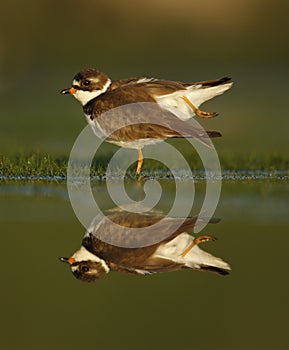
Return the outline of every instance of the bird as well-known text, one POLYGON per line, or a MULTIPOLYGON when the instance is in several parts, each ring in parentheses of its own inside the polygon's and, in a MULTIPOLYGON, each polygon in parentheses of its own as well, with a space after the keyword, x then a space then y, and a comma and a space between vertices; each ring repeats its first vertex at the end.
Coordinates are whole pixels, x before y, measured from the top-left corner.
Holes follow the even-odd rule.
POLYGON ((138 158, 136 174, 140 174, 143 162, 142 147, 157 143, 168 138, 185 137, 195 137, 208 146, 207 137, 220 137, 221 133, 217 131, 205 131, 183 122, 196 115, 203 118, 210 118, 215 117, 217 113, 204 112, 198 108, 202 103, 218 95, 222 94, 232 86, 231 78, 226 77, 215 80, 211 80, 189 83, 185 83, 154 78, 138 77, 126 78, 113 81, 105 74, 93 68, 88 68, 81 71, 74 76, 71 87, 62 90, 60 94, 71 94, 81 103, 86 118, 94 133, 107 141, 121 147, 136 149, 138 153, 138 158), (142 108, 125 111, 126 119, 130 124, 117 128, 120 119, 119 114, 114 120, 110 116, 106 118, 105 113, 110 110, 130 104, 149 102, 144 112, 142 108), (172 108, 178 109, 181 114, 176 116, 172 112, 172 108), (146 122, 138 117, 145 114, 146 122), (154 103, 154 109, 149 105, 154 103))
MULTIPOLYGON (((94 282, 104 277, 111 271, 141 275, 150 274, 188 269, 213 272, 223 275, 228 275, 231 269, 228 263, 199 248, 200 243, 208 241, 214 241, 215 237, 207 235, 195 237, 186 232, 195 226, 198 217, 176 218, 166 217, 161 213, 152 210, 145 213, 136 213, 119 210, 111 213, 100 220, 93 220, 85 234, 80 248, 68 258, 64 257, 59 258, 61 262, 69 264, 71 271, 76 278, 84 282, 94 282), (125 247, 135 239, 129 229, 136 228, 141 245, 135 248, 131 247, 125 247), (106 243, 112 239, 114 244, 106 243), (152 238, 154 243, 148 244, 152 238), (119 229, 115 230, 117 224, 119 229)), ((211 218, 210 223, 218 223, 219 219, 211 218)))

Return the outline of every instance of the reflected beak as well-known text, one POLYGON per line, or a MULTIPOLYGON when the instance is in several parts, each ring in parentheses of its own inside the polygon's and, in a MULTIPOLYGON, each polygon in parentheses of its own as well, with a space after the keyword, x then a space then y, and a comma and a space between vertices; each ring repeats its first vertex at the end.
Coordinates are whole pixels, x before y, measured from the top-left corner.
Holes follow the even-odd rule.
POLYGON ((60 92, 62 94, 72 94, 72 95, 78 90, 73 87, 70 88, 66 89, 65 89, 60 92))
POLYGON ((75 259, 71 257, 70 258, 60 257, 59 259, 60 261, 68 264, 71 265, 75 262, 75 259))

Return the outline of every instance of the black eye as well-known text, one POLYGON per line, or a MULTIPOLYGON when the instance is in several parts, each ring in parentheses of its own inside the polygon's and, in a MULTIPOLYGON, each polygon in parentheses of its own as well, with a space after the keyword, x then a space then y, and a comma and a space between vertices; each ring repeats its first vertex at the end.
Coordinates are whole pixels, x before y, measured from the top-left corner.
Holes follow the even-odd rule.
POLYGON ((85 272, 84 273, 89 271, 89 267, 85 265, 84 264, 81 268, 81 272, 85 272))
POLYGON ((88 86, 90 84, 90 80, 86 80, 82 83, 86 86, 88 86))

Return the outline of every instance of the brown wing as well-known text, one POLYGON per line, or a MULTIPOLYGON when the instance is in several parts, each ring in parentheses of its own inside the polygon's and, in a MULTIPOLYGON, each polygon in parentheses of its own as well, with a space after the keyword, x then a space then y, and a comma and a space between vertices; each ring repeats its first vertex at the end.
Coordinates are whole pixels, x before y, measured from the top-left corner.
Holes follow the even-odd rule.
POLYGON ((161 109, 152 96, 148 94, 147 90, 141 87, 137 83, 133 89, 129 86, 111 91, 98 98, 84 107, 85 114, 92 115, 92 119, 96 118, 98 124, 108 137, 108 141, 115 142, 125 141, 126 142, 149 138, 156 139, 164 139, 172 137, 190 137, 197 138, 203 143, 209 146, 208 137, 218 137, 222 135, 218 132, 214 131, 208 131, 208 136, 204 131, 189 124, 181 120, 167 110, 161 109), (116 108, 124 105, 124 108, 116 108))
POLYGON ((111 214, 100 222, 95 222, 89 229, 90 234, 84 238, 82 244, 90 251, 106 261, 121 267, 123 269, 144 269, 144 265, 148 265, 147 269, 156 270, 166 267, 171 270, 176 269, 175 263, 168 260, 159 265, 157 264, 157 260, 151 260, 154 253, 160 244, 171 240, 183 232, 193 228, 196 221, 196 217, 188 218, 170 218, 164 217, 158 213, 143 214, 123 212, 111 214), (137 233, 137 239, 142 241, 137 241, 138 248, 124 248, 124 246, 134 246, 136 237, 126 228, 138 228, 137 233), (153 237, 155 244, 147 245, 153 237), (114 245, 108 243, 113 238, 114 245), (115 224, 119 225, 116 229, 115 224), (159 224, 158 226, 153 224, 159 224))
POLYGON ((155 97, 169 94, 173 93, 177 91, 186 90, 186 88, 195 85, 199 85, 203 88, 207 88, 224 84, 230 82, 232 78, 224 77, 219 79, 202 81, 187 83, 165 80, 151 78, 139 77, 134 77, 130 78, 127 78, 112 82, 111 87, 110 85, 110 90, 114 90, 118 88, 122 88, 128 85, 134 85, 134 89, 137 83, 137 88, 147 89, 145 90, 155 97))
MULTIPOLYGON (((181 269, 183 266, 183 264, 179 264, 167 259, 156 257, 152 257, 155 251, 157 246, 155 245, 147 247, 134 249, 130 248, 122 248, 110 245, 108 245, 101 241, 97 240, 93 237, 94 247, 96 244, 98 248, 92 251, 93 253, 98 255, 100 258, 104 259, 111 269, 115 271, 131 273, 159 272, 163 272, 177 270, 181 269)), ((85 245, 88 250, 90 248, 86 245, 85 245)))
POLYGON ((110 90, 114 90, 118 88, 123 88, 129 85, 134 85, 134 88, 138 88, 145 89, 151 94, 156 95, 156 96, 169 94, 179 90, 186 90, 186 84, 179 82, 167 80, 162 80, 153 78, 139 77, 130 77, 132 78, 127 78, 115 81, 113 81, 109 89, 110 90))
POLYGON ((171 240, 179 234, 183 232, 191 230, 194 226, 196 221, 196 217, 182 218, 173 218, 165 217, 157 213, 151 213, 143 214, 121 211, 121 212, 112 214, 99 220, 97 219, 93 222, 88 231, 96 238, 109 244, 121 247, 143 247, 155 245, 158 246, 159 242, 166 242, 171 240))
POLYGON ((195 85, 199 85, 203 89, 220 85, 225 84, 231 81, 231 78, 227 77, 224 77, 219 79, 202 81, 187 83, 166 80, 139 78, 129 78, 120 80, 112 83, 112 90, 119 87, 123 87, 125 85, 137 84, 141 88, 145 88, 149 93, 155 97, 169 94, 173 93, 177 91, 186 90, 186 88, 195 85))
POLYGON ((144 87, 154 98, 174 93, 174 92, 179 91, 185 90, 189 87, 193 86, 197 86, 204 89, 225 84, 231 81, 232 78, 224 77, 219 79, 187 83, 171 81, 167 80, 155 80, 140 85, 144 87))
POLYGON ((150 257, 144 262, 143 266, 145 270, 151 272, 151 273, 158 272, 167 272, 179 270, 185 266, 168 259, 157 257, 152 257, 154 256, 150 257))
POLYGON ((136 84, 140 81, 147 79, 148 78, 142 77, 129 77, 131 78, 126 78, 115 81, 112 82, 109 88, 109 90, 114 90, 118 88, 122 87, 126 85, 131 85, 136 84))
POLYGON ((139 86, 141 88, 146 89, 149 93, 155 97, 175 93, 173 92, 179 91, 186 90, 186 85, 180 82, 171 81, 167 80, 155 80, 145 83, 140 83, 139 86))
POLYGON ((110 269, 118 272, 122 272, 132 274, 148 274, 160 272, 166 272, 175 271, 180 269, 184 267, 184 266, 185 265, 176 263, 173 261, 168 259, 160 258, 155 258, 151 257, 146 260, 147 261, 143 261, 142 260, 141 265, 136 266, 136 264, 134 267, 130 266, 119 265, 114 263, 109 263, 109 265, 110 269))

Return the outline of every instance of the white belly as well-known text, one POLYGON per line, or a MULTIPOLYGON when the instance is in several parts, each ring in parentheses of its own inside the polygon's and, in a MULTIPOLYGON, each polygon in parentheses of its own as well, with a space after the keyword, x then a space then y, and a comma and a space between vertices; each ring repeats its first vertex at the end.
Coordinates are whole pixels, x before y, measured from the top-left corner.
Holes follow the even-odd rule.
POLYGON ((97 137, 101 139, 105 139, 107 136, 107 135, 104 130, 103 130, 99 124, 96 119, 91 120, 89 115, 84 114, 88 123, 92 129, 94 133, 97 137))
POLYGON ((144 139, 141 139, 133 141, 120 141, 108 140, 106 141, 114 144, 120 147, 128 148, 133 149, 141 149, 146 146, 151 145, 162 142, 164 140, 160 139, 157 139, 148 138, 144 139))

